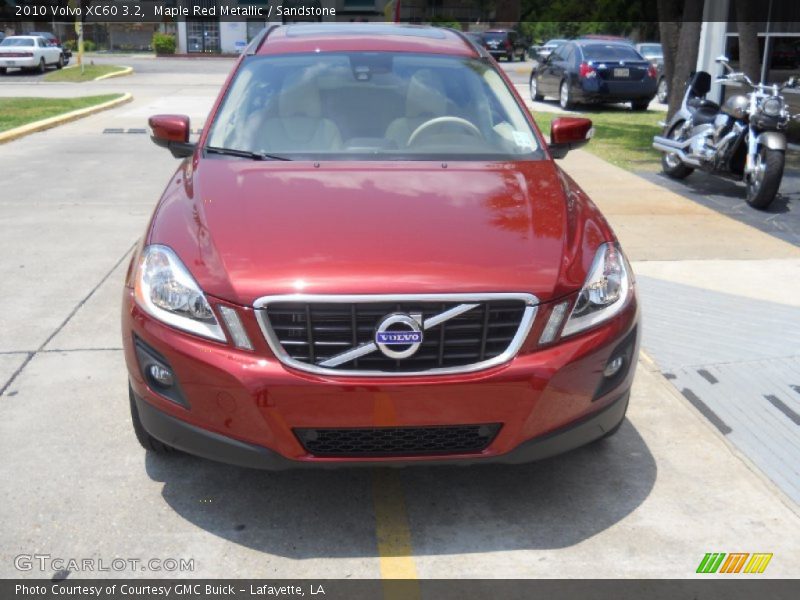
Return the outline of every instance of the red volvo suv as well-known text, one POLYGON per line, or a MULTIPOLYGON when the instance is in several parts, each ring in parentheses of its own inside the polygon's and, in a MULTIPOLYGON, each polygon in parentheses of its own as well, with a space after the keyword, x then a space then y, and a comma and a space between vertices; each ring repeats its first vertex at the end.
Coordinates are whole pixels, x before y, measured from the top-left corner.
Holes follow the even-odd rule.
POLYGON ((251 43, 234 68, 197 142, 190 142, 188 117, 163 114, 150 119, 153 140, 184 159, 166 188, 131 263, 124 290, 122 325, 133 427, 142 446, 153 452, 183 451, 234 464, 272 469, 314 465, 525 462, 562 452, 616 432, 625 415, 638 352, 639 313, 631 269, 609 225, 585 193, 553 161, 591 137, 591 121, 573 118, 554 119, 547 143, 514 88, 490 56, 456 31, 412 26, 304 24, 267 28, 251 43))

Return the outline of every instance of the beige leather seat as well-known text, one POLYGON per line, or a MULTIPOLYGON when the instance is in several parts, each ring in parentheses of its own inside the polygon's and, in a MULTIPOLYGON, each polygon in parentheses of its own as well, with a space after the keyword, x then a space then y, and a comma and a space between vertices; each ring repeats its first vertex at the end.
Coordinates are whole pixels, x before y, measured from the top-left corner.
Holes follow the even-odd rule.
POLYGON ((391 122, 386 131, 386 138, 395 142, 400 149, 406 147, 409 137, 419 126, 433 118, 447 115, 450 104, 440 79, 429 69, 421 69, 412 76, 408 84, 405 109, 406 115, 391 122))
POLYGON ((322 107, 319 90, 311 74, 306 71, 301 71, 287 77, 278 95, 277 116, 253 115, 248 121, 247 128, 252 135, 249 147, 257 151, 272 153, 297 152, 329 152, 339 150, 342 145, 340 131, 334 122, 322 116, 322 107))

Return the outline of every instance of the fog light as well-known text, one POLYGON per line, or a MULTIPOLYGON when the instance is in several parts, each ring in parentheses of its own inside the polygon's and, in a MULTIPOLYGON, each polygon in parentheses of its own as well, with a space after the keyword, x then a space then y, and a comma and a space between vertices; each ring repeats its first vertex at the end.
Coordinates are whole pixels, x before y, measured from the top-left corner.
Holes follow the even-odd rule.
POLYGON ((148 366, 149 375, 159 384, 166 387, 170 387, 174 381, 173 376, 170 370, 158 364, 154 363, 148 366))
POLYGON ((624 357, 620 356, 610 361, 605 368, 603 372, 604 376, 608 378, 612 377, 620 370, 624 363, 624 357))

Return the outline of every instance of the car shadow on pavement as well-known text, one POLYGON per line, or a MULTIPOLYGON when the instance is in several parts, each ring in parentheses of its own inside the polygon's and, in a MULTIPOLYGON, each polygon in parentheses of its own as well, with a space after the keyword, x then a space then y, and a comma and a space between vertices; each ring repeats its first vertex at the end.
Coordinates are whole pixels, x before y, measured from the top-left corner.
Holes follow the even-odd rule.
MULTIPOLYGON (((656 481, 656 463, 645 442, 628 420, 614 437, 551 459, 524 465, 495 465, 455 467, 414 467, 391 471, 401 480, 415 555, 432 555, 526 549, 553 549, 571 546, 593 536, 622 520, 646 500, 656 481)), ((146 470, 152 480, 163 482, 162 497, 179 516, 207 532, 258 551, 294 559, 329 557, 372 557, 377 555, 373 498, 374 469, 301 470, 269 472, 233 467, 185 455, 159 456, 147 453, 146 470)))

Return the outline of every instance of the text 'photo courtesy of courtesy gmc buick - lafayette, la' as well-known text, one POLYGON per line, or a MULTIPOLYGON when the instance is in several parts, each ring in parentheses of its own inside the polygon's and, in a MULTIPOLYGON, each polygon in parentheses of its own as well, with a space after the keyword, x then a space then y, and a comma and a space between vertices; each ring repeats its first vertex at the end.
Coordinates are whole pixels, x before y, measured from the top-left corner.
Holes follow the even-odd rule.
POLYGON ((254 39, 235 65, 197 141, 191 141, 188 117, 160 114, 149 119, 153 141, 183 160, 166 188, 130 264, 124 289, 122 325, 133 427, 141 444, 151 452, 183 451, 222 462, 269 469, 311 466, 402 464, 520 463, 547 457, 613 434, 624 420, 639 349, 639 311, 632 270, 611 228, 590 199, 553 160, 586 143, 593 134, 591 120, 568 117, 553 120, 548 143, 513 86, 488 52, 454 30, 416 26, 375 24, 301 24, 269 27, 254 39))

